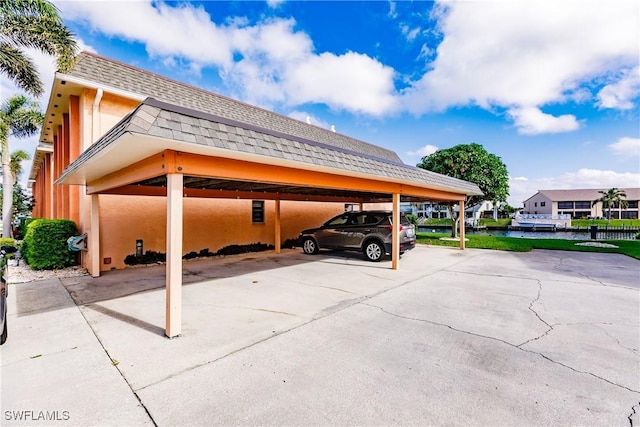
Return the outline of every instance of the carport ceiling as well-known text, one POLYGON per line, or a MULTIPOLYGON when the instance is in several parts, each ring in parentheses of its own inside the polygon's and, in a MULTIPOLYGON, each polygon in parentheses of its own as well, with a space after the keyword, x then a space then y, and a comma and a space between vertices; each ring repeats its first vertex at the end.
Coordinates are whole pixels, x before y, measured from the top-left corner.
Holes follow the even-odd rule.
MULTIPOLYGON (((229 180, 194 176, 184 176, 184 189, 204 190, 195 194, 206 198, 208 193, 213 197, 220 197, 219 192, 226 192, 230 198, 233 193, 239 193, 238 198, 249 198, 253 195, 255 199, 265 198, 269 199, 284 196, 300 196, 291 199, 304 200, 307 196, 311 199, 322 199, 339 201, 368 202, 389 202, 392 198, 392 194, 355 191, 351 190, 297 186, 246 181, 229 180)), ((167 182, 166 176, 157 177, 138 182, 132 185, 142 188, 166 188, 167 182)), ((403 197, 403 200, 413 200, 413 198, 403 197)))

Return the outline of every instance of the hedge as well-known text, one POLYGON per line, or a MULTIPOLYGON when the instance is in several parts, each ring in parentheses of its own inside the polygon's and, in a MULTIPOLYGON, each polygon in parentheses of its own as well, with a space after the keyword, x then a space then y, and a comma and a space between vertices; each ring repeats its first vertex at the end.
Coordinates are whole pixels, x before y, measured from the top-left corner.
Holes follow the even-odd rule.
POLYGON ((15 247, 17 248, 16 243, 14 238, 6 238, 2 237, 4 238, 0 238, 0 247, 4 246, 8 246, 15 247))
POLYGON ((41 270, 64 268, 76 264, 76 253, 69 250, 67 246, 67 242, 68 238, 77 234, 77 229, 74 221, 59 219, 35 219, 28 224, 26 233, 22 244, 21 251, 23 257, 27 263, 32 269, 41 270))

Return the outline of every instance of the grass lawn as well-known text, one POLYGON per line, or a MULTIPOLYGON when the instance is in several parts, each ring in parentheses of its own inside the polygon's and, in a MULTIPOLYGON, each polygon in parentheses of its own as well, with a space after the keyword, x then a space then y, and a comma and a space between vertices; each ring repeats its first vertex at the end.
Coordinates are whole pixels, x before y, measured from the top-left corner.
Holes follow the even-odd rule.
MULTIPOLYGON (((543 239, 535 239, 508 237, 479 235, 465 235, 469 239, 466 243, 466 247, 474 248, 526 252, 535 249, 545 249, 590 252, 615 253, 624 254, 640 260, 640 240, 599 240, 598 243, 607 243, 617 246, 617 248, 606 248, 590 246, 579 246, 575 243, 588 242, 588 240, 543 239)), ((438 240, 442 237, 450 237, 450 233, 417 233, 417 243, 444 246, 459 247, 459 241, 448 241, 438 240)))
MULTIPOLYGON (((610 222, 606 220, 601 220, 573 219, 571 225, 571 226, 576 227, 586 228, 593 225, 597 225, 603 228, 608 225, 614 227, 619 227, 623 226, 628 227, 640 227, 640 219, 612 219, 610 222)), ((503 218, 496 221, 488 218, 479 219, 479 224, 490 228, 493 227, 500 227, 505 228, 511 224, 511 218, 503 218)), ((444 219, 432 219, 425 221, 423 225, 451 226, 451 220, 443 218, 444 219)))

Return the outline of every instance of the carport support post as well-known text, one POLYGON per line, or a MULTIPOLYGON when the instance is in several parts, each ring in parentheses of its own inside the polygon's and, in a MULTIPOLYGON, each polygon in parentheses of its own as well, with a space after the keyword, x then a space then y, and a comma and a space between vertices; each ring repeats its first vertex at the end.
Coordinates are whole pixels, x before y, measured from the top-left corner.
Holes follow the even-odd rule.
POLYGON ((276 198, 275 203, 275 253, 277 254, 281 253, 281 217, 280 200, 276 198))
POLYGON ((89 250, 89 267, 88 269, 92 277, 100 277, 100 245, 99 222, 99 196, 93 193, 90 197, 90 226, 88 242, 89 250))
POLYGON ((167 210, 166 243, 167 247, 166 264, 166 326, 165 333, 167 337, 172 338, 181 334, 182 312, 182 249, 183 227, 183 174, 167 174, 167 210))
POLYGON ((400 193, 394 193, 392 202, 393 206, 392 227, 392 269, 397 271, 398 267, 400 254, 400 244, 399 240, 400 226, 400 193))
POLYGON ((459 225, 460 229, 459 233, 460 239, 460 249, 463 250, 465 249, 465 204, 463 199, 459 203, 459 213, 460 223, 459 225))

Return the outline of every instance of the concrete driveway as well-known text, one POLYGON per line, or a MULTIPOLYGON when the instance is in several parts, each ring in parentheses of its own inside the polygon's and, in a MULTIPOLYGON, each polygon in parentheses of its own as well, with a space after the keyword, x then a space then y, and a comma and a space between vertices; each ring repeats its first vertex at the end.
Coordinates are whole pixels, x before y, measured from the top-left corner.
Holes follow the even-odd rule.
POLYGON ((390 262, 367 263, 357 254, 330 253, 307 257, 297 250, 185 262, 183 297, 183 335, 170 341, 164 337, 164 268, 160 266, 110 272, 97 279, 83 277, 11 285, 8 341, 1 349, 1 425, 594 425, 640 426, 640 262, 621 255, 542 251, 519 253, 420 246, 403 257, 398 271, 389 270, 390 262))

